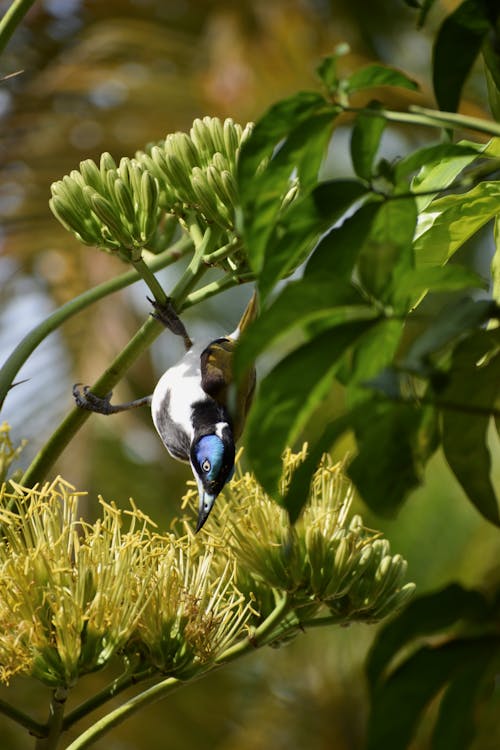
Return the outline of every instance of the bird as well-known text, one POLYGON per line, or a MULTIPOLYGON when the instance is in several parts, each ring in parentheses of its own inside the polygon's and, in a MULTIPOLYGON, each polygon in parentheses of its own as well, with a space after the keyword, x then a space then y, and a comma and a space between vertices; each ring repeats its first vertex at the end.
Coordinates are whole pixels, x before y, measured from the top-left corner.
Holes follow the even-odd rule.
POLYGON ((154 309, 151 314, 175 334, 183 337, 186 352, 176 364, 168 368, 158 381, 152 395, 123 404, 111 404, 111 393, 103 398, 95 396, 86 385, 81 391, 77 383, 73 388, 73 394, 78 407, 104 414, 111 414, 145 404, 150 404, 153 423, 166 449, 173 458, 190 464, 197 485, 199 498, 196 533, 204 526, 218 496, 234 474, 236 443, 241 436, 256 387, 256 371, 252 366, 236 385, 233 375, 233 360, 235 348, 241 334, 258 315, 258 297, 254 292, 234 332, 206 342, 193 342, 169 300, 162 304, 150 299, 154 309))

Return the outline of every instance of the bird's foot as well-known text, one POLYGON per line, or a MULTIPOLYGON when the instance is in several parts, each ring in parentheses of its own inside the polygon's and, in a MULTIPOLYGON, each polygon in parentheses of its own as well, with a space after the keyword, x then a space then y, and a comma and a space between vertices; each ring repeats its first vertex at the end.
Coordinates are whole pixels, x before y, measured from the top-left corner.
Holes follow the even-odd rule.
POLYGON ((183 323, 176 312, 171 301, 167 297, 166 303, 160 303, 157 301, 148 297, 148 301, 152 304, 154 310, 150 315, 162 323, 175 335, 182 336, 186 349, 191 348, 192 342, 183 323))
POLYGON ((80 384, 73 385, 73 395, 77 406, 82 409, 93 412, 105 415, 114 414, 151 403, 151 395, 128 402, 120 404, 112 405, 110 401, 112 392, 103 397, 99 397, 90 391, 90 387, 87 385, 80 390, 80 384))

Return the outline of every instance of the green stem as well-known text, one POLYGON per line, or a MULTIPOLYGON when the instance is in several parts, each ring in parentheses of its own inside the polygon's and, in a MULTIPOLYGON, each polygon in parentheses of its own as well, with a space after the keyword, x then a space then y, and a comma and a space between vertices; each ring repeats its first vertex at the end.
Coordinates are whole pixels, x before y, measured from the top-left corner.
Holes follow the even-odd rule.
MULTIPOLYGON (((138 281, 137 271, 132 269, 87 291, 60 307, 29 332, 21 341, 13 351, 0 370, 0 408, 19 370, 36 348, 49 334, 55 330, 71 317, 108 295, 124 288, 138 281)), ((167 250, 152 259, 146 267, 151 271, 159 270, 173 263, 188 252, 192 247, 192 242, 186 235, 167 250)))
POLYGON ((140 673, 132 673, 124 675, 120 678, 114 681, 101 691, 82 703, 65 716, 63 723, 63 731, 67 730, 77 722, 118 695, 125 690, 146 680, 154 675, 154 670, 149 668, 140 673))
POLYGON ((32 718, 17 708, 2 700, 0 700, 0 713, 14 721, 29 731, 33 736, 40 737, 46 735, 47 731, 46 726, 33 720, 32 718))
POLYGON ((151 291, 155 300, 160 304, 164 304, 167 300, 167 296, 153 272, 141 256, 139 259, 133 262, 135 269, 145 282, 151 291))
MULTIPOLYGON (((43 480, 55 461, 88 418, 91 412, 76 408, 68 414, 36 456, 22 478, 21 483, 28 487, 43 480)), ((150 316, 92 387, 92 392, 102 397, 109 393, 140 354, 144 352, 166 328, 155 319, 150 316)), ((170 296, 175 309, 179 310, 190 291, 207 269, 201 262, 210 240, 210 230, 207 231, 204 237, 200 238, 190 263, 179 281, 174 288, 170 296)))
POLYGON ((433 110, 414 105, 409 107, 409 112, 401 112, 383 109, 376 110, 368 108, 345 107, 344 111, 356 113, 361 112, 369 116, 380 117, 390 121, 406 124, 417 125, 428 127, 441 127, 456 129, 470 129, 496 137, 500 137, 500 124, 495 122, 458 114, 433 110))
POLYGON ((52 699, 50 709, 50 715, 47 725, 48 731, 45 737, 38 738, 35 746, 36 750, 56 750, 63 730, 63 722, 64 710, 67 698, 67 689, 59 688, 53 691, 52 699))
POLYGON ((189 683, 171 677, 166 679, 142 692, 138 695, 132 698, 97 721, 68 746, 65 750, 81 750, 89 746, 115 726, 122 722, 145 705, 148 705, 164 697, 168 694, 189 683))
POLYGON ((9 8, 0 20, 0 54, 2 53, 9 41, 13 33, 35 1, 36 0, 14 0, 9 8))
MULTIPOLYGON (((96 722, 65 749, 68 750, 82 750, 92 744, 112 728, 125 720, 141 708, 163 698, 188 683, 172 677, 170 677, 143 691, 96 722)), ((274 610, 258 628, 246 638, 224 652, 215 662, 212 666, 205 670, 201 670, 192 680, 199 679, 209 672, 264 645, 279 623, 288 612, 290 603, 286 594, 278 602, 274 610)))

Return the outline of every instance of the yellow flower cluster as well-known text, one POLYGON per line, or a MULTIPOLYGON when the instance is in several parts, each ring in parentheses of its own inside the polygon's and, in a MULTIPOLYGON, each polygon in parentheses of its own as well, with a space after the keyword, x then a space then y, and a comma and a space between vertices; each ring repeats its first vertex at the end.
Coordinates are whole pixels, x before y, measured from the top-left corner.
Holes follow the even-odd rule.
MULTIPOLYGON (((325 457, 314 478, 310 500, 300 521, 292 528, 285 510, 267 497, 251 474, 239 472, 218 501, 207 534, 195 536, 187 520, 175 522, 172 533, 159 534, 153 523, 134 504, 125 512, 101 500, 101 517, 92 525, 80 519, 78 504, 82 495, 60 478, 40 488, 26 489, 12 482, 1 487, 0 498, 0 677, 5 683, 15 674, 29 674, 51 686, 71 687, 80 675, 102 668, 117 653, 141 668, 184 679, 230 657, 241 644, 255 638, 255 645, 283 643, 321 616, 324 621, 345 623, 354 620, 374 621, 404 604, 413 592, 413 584, 404 584, 406 564, 399 555, 390 556, 387 542, 364 527, 358 515, 348 520, 351 491, 340 466, 332 466, 325 457)), ((304 454, 286 453, 283 486, 304 454)), ((193 502, 195 493, 189 489, 184 503, 193 502)))

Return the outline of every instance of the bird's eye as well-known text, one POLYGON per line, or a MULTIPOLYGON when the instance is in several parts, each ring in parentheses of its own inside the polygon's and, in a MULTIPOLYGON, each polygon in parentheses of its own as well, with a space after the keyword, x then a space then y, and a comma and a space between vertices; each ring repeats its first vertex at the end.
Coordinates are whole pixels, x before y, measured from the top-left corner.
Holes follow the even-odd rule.
POLYGON ((205 459, 201 465, 202 470, 206 473, 208 473, 210 470, 211 469, 211 465, 208 459, 205 459))

